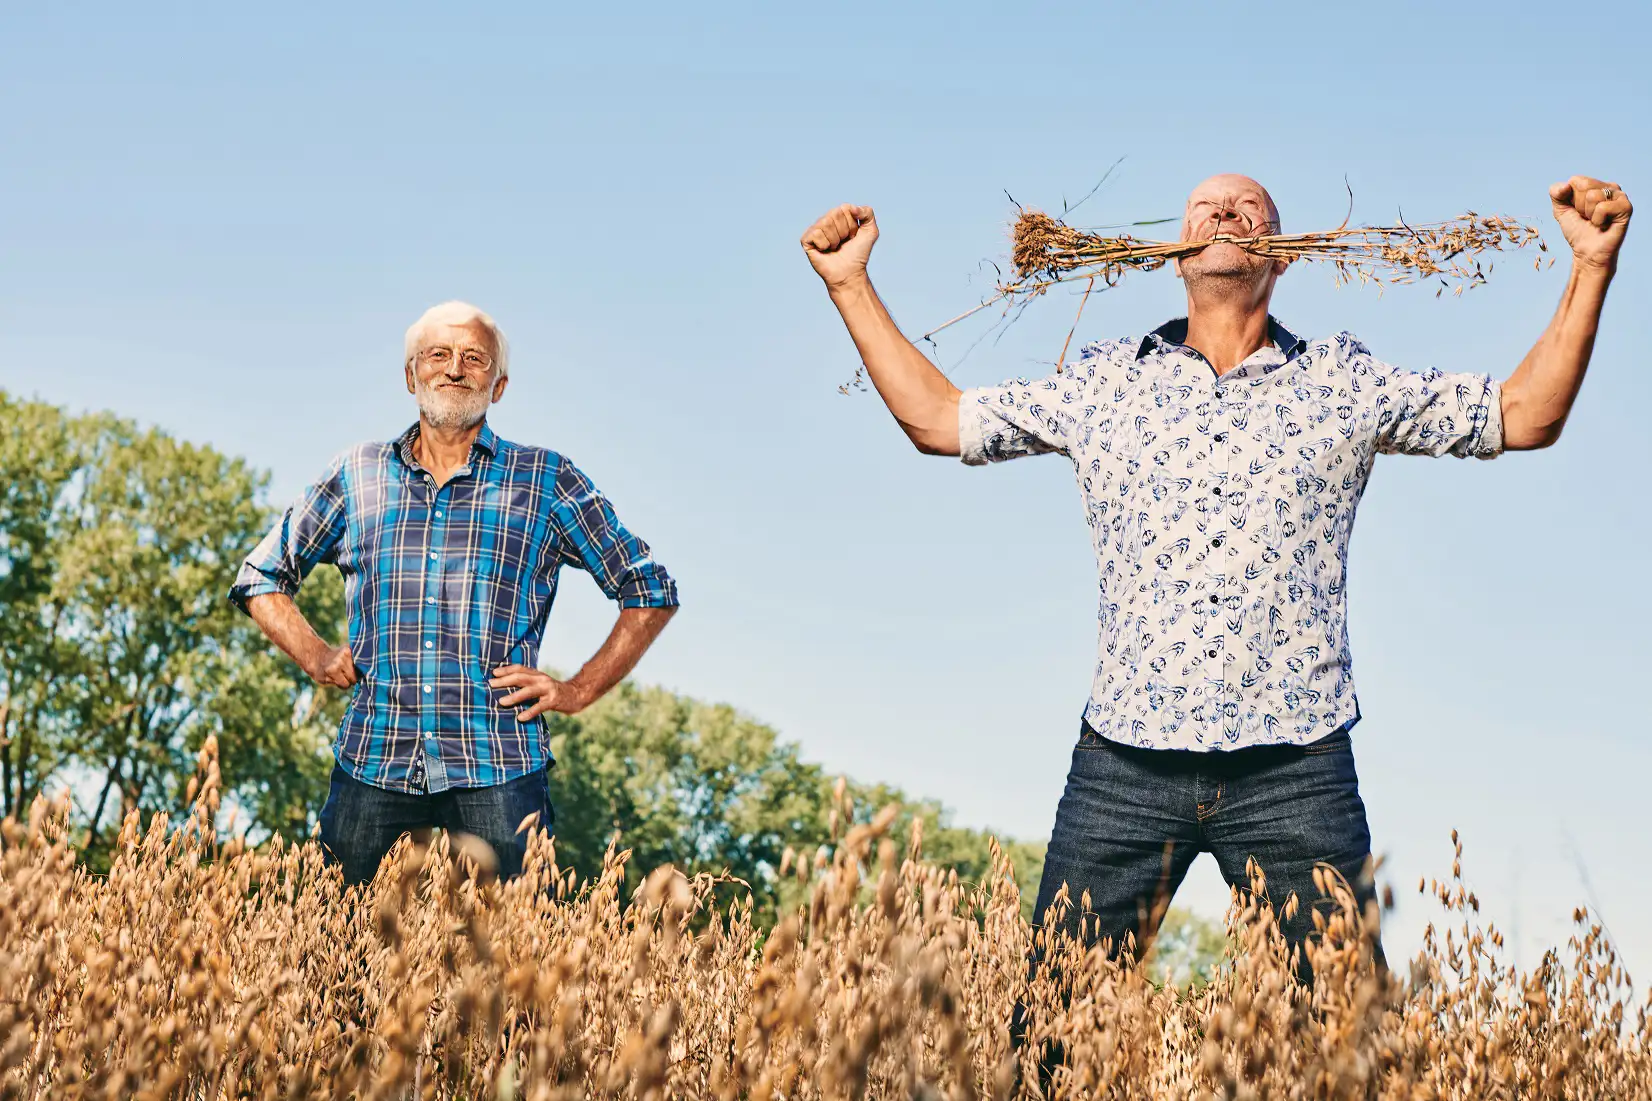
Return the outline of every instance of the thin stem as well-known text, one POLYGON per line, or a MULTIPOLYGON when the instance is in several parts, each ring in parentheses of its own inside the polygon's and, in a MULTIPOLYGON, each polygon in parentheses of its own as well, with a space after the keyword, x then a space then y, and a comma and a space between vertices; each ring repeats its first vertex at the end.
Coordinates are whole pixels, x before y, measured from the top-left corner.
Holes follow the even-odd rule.
POLYGON ((1081 301, 1072 327, 1067 335, 1056 366, 1057 374, 1062 370, 1068 348, 1078 325, 1091 292, 1094 287, 1095 276, 1091 276, 1081 301))

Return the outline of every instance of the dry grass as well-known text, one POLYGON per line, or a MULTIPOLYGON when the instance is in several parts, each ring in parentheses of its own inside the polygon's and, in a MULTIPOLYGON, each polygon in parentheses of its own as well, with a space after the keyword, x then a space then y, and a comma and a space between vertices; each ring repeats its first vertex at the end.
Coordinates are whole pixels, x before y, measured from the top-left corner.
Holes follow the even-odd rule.
POLYGON ((1221 234, 1208 241, 1159 242, 1139 240, 1127 235, 1110 237, 1072 227, 1046 213, 1031 209, 1021 211, 1012 229, 1014 278, 999 285, 1001 296, 1037 295, 1062 282, 1097 279, 1111 286, 1128 270, 1153 270, 1174 259, 1192 255, 1216 243, 1229 242, 1258 255, 1295 261, 1322 262, 1332 265, 1338 282, 1408 283, 1436 279, 1456 293, 1485 282, 1491 268, 1481 266, 1482 254, 1536 245, 1540 252, 1547 250, 1535 228, 1513 219, 1469 213, 1450 221, 1428 224, 1340 228, 1321 232, 1243 236, 1221 234))
MULTIPOLYGON (((994 292, 973 307, 922 334, 917 341, 932 343, 936 334, 996 304, 1003 303, 998 325, 1006 323, 1030 302, 1062 284, 1079 282, 1085 287, 1073 325, 1055 365, 1059 370, 1092 290, 1115 286, 1127 271, 1150 271, 1219 243, 1231 243, 1254 253, 1272 258, 1329 264, 1339 285, 1354 282, 1377 286, 1437 281, 1436 298, 1450 290, 1455 295, 1486 282, 1495 265, 1485 254, 1535 247, 1540 254, 1548 252, 1539 232, 1530 225, 1508 217, 1470 212, 1449 222, 1351 227, 1309 233, 1238 236, 1222 234, 1206 241, 1150 241, 1123 234, 1112 236, 1075 227, 1043 211, 1022 207, 1012 227, 1011 276, 998 279, 994 292)), ((838 390, 844 394, 865 388, 864 364, 838 390)), ((1541 268, 1546 260, 1539 254, 1533 265, 1541 268)))
POLYGON ((1152 987, 1142 974, 1064 941, 1046 945, 1048 962, 1026 983, 1024 962, 1032 943, 1007 860, 982 884, 961 883, 885 837, 890 812, 784 872, 808 883, 808 906, 770 931, 754 930, 745 911, 708 912, 712 881, 658 869, 633 899, 620 898, 620 853, 595 882, 577 885, 556 869, 549 841, 534 837, 526 876, 501 890, 440 840, 425 852, 404 843, 366 892, 343 892, 313 845, 252 851, 210 839, 217 778, 208 755, 195 813, 180 827, 126 825, 107 879, 79 870, 54 809, 37 804, 26 823, 5 822, 0 886, 0 1095, 11 1098, 146 1098, 1003 1097, 1037 1088, 1031 1052, 1059 1039, 1068 1055, 1050 1088, 1056 1097, 1391 1098, 1633 1098, 1652 1092, 1652 1024, 1629 1004, 1626 981, 1603 934, 1582 916, 1570 949, 1521 974, 1500 963, 1496 930, 1477 928, 1477 905, 1458 880, 1435 886, 1449 923, 1399 978, 1372 973, 1355 915, 1345 906, 1312 954, 1318 980, 1311 991, 1295 984, 1266 911, 1241 906, 1235 928, 1241 950, 1227 973, 1196 994, 1152 987), (1024 994, 1034 1020, 1022 1087, 1006 1029, 1013 1003, 1024 994))

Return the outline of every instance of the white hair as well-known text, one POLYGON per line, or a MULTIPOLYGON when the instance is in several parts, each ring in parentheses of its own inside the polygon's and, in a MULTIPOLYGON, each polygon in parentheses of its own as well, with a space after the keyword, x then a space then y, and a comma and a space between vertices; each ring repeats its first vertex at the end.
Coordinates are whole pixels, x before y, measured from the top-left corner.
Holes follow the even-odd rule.
POLYGON ((490 333, 496 348, 495 362, 499 378, 507 378, 509 366, 509 348, 504 333, 489 314, 470 304, 459 301, 448 301, 429 308, 406 332, 404 343, 406 361, 410 362, 418 352, 428 329, 440 325, 464 326, 473 323, 479 324, 490 333))

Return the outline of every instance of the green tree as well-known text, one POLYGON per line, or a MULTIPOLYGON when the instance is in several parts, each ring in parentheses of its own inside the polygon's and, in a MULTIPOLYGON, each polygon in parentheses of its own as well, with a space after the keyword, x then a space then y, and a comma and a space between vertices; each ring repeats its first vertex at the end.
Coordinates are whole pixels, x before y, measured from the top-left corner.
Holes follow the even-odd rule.
MULTIPOLYGON (((196 753, 207 735, 217 736, 227 806, 254 835, 302 836, 313 825, 327 791, 332 741, 347 697, 317 688, 224 599, 240 561, 274 520, 260 502, 267 479, 242 461, 106 414, 81 417, 0 394, 0 743, 4 810, 16 814, 49 785, 70 782, 78 798, 88 858, 97 864, 123 811, 179 810, 196 753)), ((584 875, 594 874, 614 837, 633 851, 632 876, 664 863, 730 875, 749 884, 762 912, 771 916, 786 890, 777 872, 787 847, 807 856, 833 834, 895 802, 902 805, 897 834, 921 817, 926 855, 973 880, 989 867, 987 835, 954 826, 944 808, 884 785, 847 783, 841 808, 831 778, 768 727, 730 708, 628 683, 579 717, 553 716, 549 729, 558 764, 552 775, 560 856, 584 875)), ((313 574, 299 595, 300 607, 322 634, 343 637, 345 613, 338 571, 328 567, 313 574)), ((1030 906, 1043 847, 1007 841, 1030 906)))
POLYGON ((47 404, 17 400, 0 390, 0 693, 0 815, 18 815, 74 752, 70 734, 61 720, 60 685, 77 669, 79 652, 69 635, 64 606, 57 593, 59 553, 70 517, 64 502, 75 491, 91 457, 92 427, 47 404))
MULTIPOLYGON (((16 813, 49 784, 71 783, 81 803, 87 848, 96 862, 112 823, 124 809, 177 810, 200 744, 209 733, 219 737, 230 804, 255 831, 296 833, 307 826, 325 791, 331 735, 342 701, 316 697, 304 678, 223 598, 243 557, 268 528, 272 518, 259 500, 266 479, 243 461, 107 415, 74 417, 57 408, 0 395, 5 428, 0 438, 0 671, 6 812, 16 813)), ((320 630, 341 630, 342 598, 336 571, 321 571, 302 600, 320 630)))
POLYGON ((1222 925, 1178 907, 1172 907, 1167 910, 1152 948, 1147 970, 1154 981, 1176 986, 1197 988, 1211 981, 1226 958, 1229 947, 1227 932, 1222 925))
MULTIPOLYGON (((835 780, 769 727, 725 705, 706 704, 659 688, 646 688, 627 682, 579 716, 552 716, 551 747, 558 762, 550 775, 559 861, 587 877, 600 868, 603 853, 614 839, 633 852, 627 875, 632 879, 661 863, 673 863, 688 872, 725 872, 750 884, 759 917, 772 917, 780 903, 794 901, 777 876, 783 854, 789 846, 806 857, 831 838, 835 780)), ((844 791, 851 812, 838 828, 870 820, 882 807, 895 802, 903 807, 893 831, 903 837, 914 817, 922 818, 925 857, 957 868, 962 878, 980 878, 989 866, 988 835, 954 826, 939 803, 912 799, 895 787, 848 782, 844 791)), ((1015 862, 1029 913, 1044 846, 1008 841, 1004 846, 1015 862)))

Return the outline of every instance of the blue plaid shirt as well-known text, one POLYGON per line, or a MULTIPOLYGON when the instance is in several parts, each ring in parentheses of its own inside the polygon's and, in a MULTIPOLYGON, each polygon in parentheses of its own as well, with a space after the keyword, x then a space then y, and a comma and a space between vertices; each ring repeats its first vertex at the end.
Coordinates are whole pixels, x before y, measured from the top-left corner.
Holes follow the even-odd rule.
POLYGON ((269 593, 293 594, 318 562, 336 563, 345 580, 351 650, 360 675, 334 747, 338 763, 350 776, 383 789, 417 793, 497 785, 539 769, 551 760, 543 722, 521 723, 496 701, 511 690, 488 688, 487 677, 495 666, 515 662, 534 667, 563 564, 586 569, 610 598, 626 608, 676 606, 676 584, 641 541, 621 526, 608 502, 581 471, 557 452, 501 441, 485 423, 467 464, 440 488, 414 457, 417 424, 395 442, 361 444, 335 460, 326 475, 306 491, 244 562, 229 597, 244 610, 248 598, 269 593))

